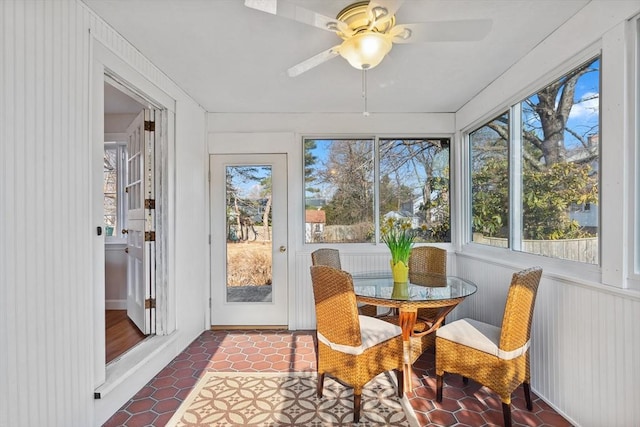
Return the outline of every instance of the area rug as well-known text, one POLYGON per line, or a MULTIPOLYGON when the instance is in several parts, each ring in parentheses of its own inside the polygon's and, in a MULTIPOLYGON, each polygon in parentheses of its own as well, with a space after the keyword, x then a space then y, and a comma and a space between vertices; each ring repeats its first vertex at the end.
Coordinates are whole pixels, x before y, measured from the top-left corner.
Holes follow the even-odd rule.
POLYGON ((346 387, 329 377, 325 377, 323 397, 319 399, 316 395, 317 376, 315 372, 255 373, 223 372, 206 372, 201 378, 168 423, 166 427, 207 426, 317 426, 403 426, 418 427, 418 422, 407 398, 399 398, 396 391, 395 376, 387 373, 380 374, 365 386, 362 394, 360 422, 353 423, 353 399, 352 389, 346 387))

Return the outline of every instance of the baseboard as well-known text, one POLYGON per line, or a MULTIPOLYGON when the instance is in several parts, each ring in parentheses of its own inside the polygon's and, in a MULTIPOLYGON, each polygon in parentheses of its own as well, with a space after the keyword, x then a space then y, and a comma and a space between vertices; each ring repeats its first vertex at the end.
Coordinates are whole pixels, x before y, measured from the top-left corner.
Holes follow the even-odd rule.
POLYGON ((127 301, 125 300, 105 300, 105 309, 108 310, 126 310, 127 308, 127 301))

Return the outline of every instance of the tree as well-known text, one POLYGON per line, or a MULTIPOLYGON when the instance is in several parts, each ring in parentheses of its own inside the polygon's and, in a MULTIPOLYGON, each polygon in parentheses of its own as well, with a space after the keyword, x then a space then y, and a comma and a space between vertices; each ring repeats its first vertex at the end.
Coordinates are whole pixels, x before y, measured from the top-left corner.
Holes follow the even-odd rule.
POLYGON ((323 168, 317 171, 320 180, 330 185, 333 190, 333 194, 325 207, 327 224, 336 224, 349 225, 364 222, 373 222, 373 155, 371 141, 353 140, 336 140, 330 146, 326 163, 323 168))
MULTIPOLYGON (((589 231, 581 228, 577 222, 570 219, 569 213, 571 206, 598 202, 597 171, 598 150, 597 123, 579 122, 580 128, 568 126, 571 110, 576 106, 597 100, 599 91, 586 91, 582 97, 576 99, 576 88, 581 78, 591 73, 598 72, 599 58, 582 65, 523 101, 522 191, 523 239, 555 239, 579 237, 589 235, 589 231)), ((506 113, 489 122, 484 129, 474 132, 472 145, 473 201, 473 229, 490 236, 508 237, 509 200, 508 195, 508 162, 509 118, 506 113)))
POLYGON ((266 200, 263 212, 263 232, 264 240, 271 240, 269 229, 270 221, 271 217, 272 191, 272 176, 270 175, 264 178, 261 182, 261 196, 266 200))
MULTIPOLYGON (((419 216, 428 233, 421 233, 420 238, 430 241, 449 241, 449 224, 450 220, 449 207, 449 139, 394 139, 382 140, 380 146, 380 165, 382 177, 380 185, 381 213, 385 212, 383 205, 386 201, 386 191, 397 194, 397 204, 406 201, 422 200, 419 209, 419 216), (393 177, 393 182, 386 182, 385 173, 393 177)), ((412 212, 415 216, 418 212, 412 212)))

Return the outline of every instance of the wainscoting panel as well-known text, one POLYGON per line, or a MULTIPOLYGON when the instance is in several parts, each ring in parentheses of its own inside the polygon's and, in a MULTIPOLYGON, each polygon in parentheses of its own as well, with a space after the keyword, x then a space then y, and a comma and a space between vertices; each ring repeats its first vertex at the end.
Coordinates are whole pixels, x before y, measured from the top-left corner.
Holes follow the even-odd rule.
MULTIPOLYGON (((576 424, 582 426, 623 426, 640 425, 640 387, 640 363, 637 358, 640 353, 640 299, 636 296, 630 296, 603 288, 576 283, 559 277, 551 277, 543 274, 536 302, 532 332, 531 357, 532 388, 556 409, 576 424)), ((495 263, 457 256, 458 275, 476 282, 479 288, 477 294, 465 301, 464 315, 499 326, 501 324, 507 290, 514 270, 495 263)))

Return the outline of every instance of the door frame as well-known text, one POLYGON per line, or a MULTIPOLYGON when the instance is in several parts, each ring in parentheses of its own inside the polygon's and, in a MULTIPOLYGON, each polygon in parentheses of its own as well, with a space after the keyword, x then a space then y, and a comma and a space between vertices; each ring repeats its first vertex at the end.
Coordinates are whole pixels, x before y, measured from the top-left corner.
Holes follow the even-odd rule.
POLYGON ((94 383, 96 397, 100 395, 99 389, 108 389, 140 362, 136 361, 144 356, 134 352, 126 353, 117 360, 106 366, 105 341, 105 262, 104 233, 98 236, 96 227, 103 227, 103 218, 102 171, 104 147, 104 87, 105 79, 109 79, 110 83, 116 82, 143 101, 145 107, 160 110, 162 123, 156 131, 158 141, 157 148, 160 152, 155 161, 157 190, 156 195, 156 219, 157 223, 156 258, 156 336, 169 334, 175 330, 176 308, 170 301, 175 301, 174 281, 171 276, 175 270, 174 257, 168 242, 175 240, 168 219, 173 200, 170 177, 174 171, 168 160, 171 155, 170 148, 174 146, 175 112, 175 101, 96 39, 92 39, 91 88, 90 112, 91 158, 90 172, 91 178, 91 221, 93 225, 92 259, 93 281, 92 285, 93 301, 94 383))
MULTIPOLYGON (((252 155, 259 154, 287 154, 287 216, 290 226, 287 227, 287 264, 288 290, 287 295, 288 305, 287 309, 288 329, 295 330, 297 326, 296 303, 297 294, 295 277, 295 254, 299 249, 303 238, 302 227, 298 225, 303 209, 303 186, 300 178, 303 168, 300 162, 303 152, 302 139, 296 134, 292 132, 209 132, 207 151, 209 155, 226 154, 252 155)), ((211 326, 211 314, 208 309, 206 323, 211 326)), ((210 199, 208 205, 212 205, 210 199)), ((209 284, 209 293, 211 288, 209 284)), ((213 297, 209 294, 209 298, 213 297)))

